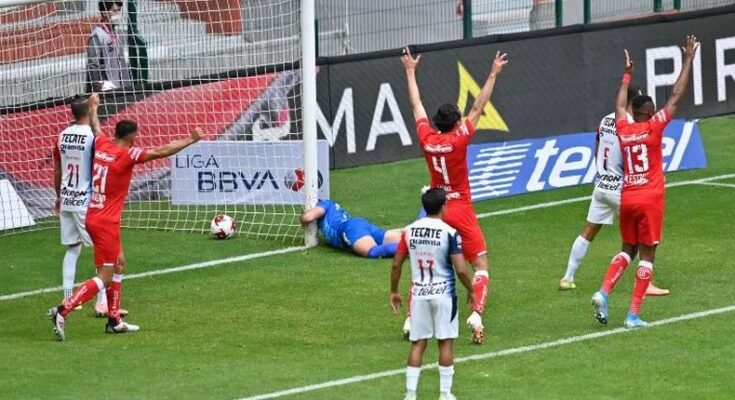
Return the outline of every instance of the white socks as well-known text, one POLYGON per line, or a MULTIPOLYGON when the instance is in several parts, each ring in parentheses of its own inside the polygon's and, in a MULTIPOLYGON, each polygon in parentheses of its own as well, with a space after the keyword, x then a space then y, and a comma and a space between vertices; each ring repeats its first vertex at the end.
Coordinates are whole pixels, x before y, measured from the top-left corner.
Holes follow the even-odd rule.
POLYGON ((451 390, 453 382, 454 369, 453 365, 449 366, 440 366, 438 367, 440 378, 440 393, 451 393, 451 390))
POLYGON ((64 298, 65 300, 71 297, 73 291, 75 278, 75 274, 77 262, 80 255, 82 246, 80 244, 75 246, 68 246, 63 260, 62 269, 62 284, 64 291, 64 298))
POLYGON ((406 371, 406 386, 407 394, 415 394, 416 392, 419 379, 421 371, 421 367, 415 367, 407 366, 406 371))
POLYGON ((584 257, 585 257, 589 244, 589 242, 581 236, 578 236, 575 240, 572 247, 568 262, 566 273, 564 277, 565 280, 570 281, 574 281, 574 275, 584 257))

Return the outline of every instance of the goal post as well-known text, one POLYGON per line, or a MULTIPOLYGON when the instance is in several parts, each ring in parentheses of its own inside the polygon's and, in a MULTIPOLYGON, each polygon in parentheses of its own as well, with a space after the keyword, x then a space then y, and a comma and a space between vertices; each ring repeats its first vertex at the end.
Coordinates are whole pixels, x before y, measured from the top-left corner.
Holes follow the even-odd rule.
POLYGON ((129 118, 141 126, 135 145, 151 148, 186 136, 195 126, 204 128, 205 139, 174 157, 135 167, 122 227, 207 233, 211 219, 220 212, 233 217, 242 236, 316 245, 316 227, 310 226, 305 235, 298 218, 303 210, 314 206, 319 196, 329 196, 328 144, 317 140, 316 121, 315 0, 122 0, 121 23, 105 25, 98 0, 61 0, 47 3, 34 0, 0 0, 0 132, 0 235, 30 230, 55 228, 52 148, 62 130, 72 121, 69 105, 74 96, 98 92, 101 98, 100 114, 104 135, 113 136, 116 122, 129 118))

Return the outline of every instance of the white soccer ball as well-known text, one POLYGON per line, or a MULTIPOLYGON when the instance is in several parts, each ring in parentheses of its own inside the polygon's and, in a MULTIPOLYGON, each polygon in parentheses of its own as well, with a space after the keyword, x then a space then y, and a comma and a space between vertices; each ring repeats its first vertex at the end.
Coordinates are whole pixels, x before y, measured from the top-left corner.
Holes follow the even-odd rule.
POLYGON ((214 217, 211 223, 211 234, 214 239, 218 240, 222 240, 231 238, 235 235, 236 229, 236 224, 235 220, 231 217, 227 215, 223 214, 219 214, 214 217))

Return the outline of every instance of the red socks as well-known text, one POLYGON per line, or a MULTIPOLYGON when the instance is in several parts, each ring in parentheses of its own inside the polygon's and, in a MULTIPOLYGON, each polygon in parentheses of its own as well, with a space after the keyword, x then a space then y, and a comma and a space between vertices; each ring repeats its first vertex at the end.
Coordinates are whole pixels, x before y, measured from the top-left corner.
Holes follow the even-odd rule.
POLYGON ((472 288, 477 302, 473 306, 473 311, 475 311, 481 315, 483 314, 487 298, 489 282, 489 276, 488 271, 482 270, 476 270, 472 283, 472 288))
POLYGON ((651 262, 645 261, 640 261, 636 274, 632 300, 629 311, 629 314, 637 316, 639 315, 640 308, 653 275, 653 266, 651 262))
POLYGON ((72 295, 62 303, 63 309, 60 314, 65 318, 77 307, 93 298, 100 290, 104 285, 98 277, 86 281, 75 290, 72 295))
POLYGON ((609 295, 620 279, 623 273, 631 261, 630 256, 624 252, 619 252, 611 261, 609 265, 608 270, 602 283, 601 290, 605 295, 609 295))
POLYGON ((108 319, 113 321, 117 325, 120 321, 120 317, 119 313, 121 301, 121 287, 122 275, 114 274, 112 281, 106 292, 107 296, 108 308, 108 319))

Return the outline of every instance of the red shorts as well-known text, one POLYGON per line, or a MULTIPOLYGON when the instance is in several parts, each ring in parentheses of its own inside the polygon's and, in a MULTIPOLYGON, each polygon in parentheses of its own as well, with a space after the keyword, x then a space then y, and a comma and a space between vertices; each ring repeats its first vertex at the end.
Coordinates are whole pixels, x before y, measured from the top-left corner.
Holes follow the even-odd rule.
POLYGON ((86 222, 87 230, 92 240, 94 248, 94 264, 96 268, 107 266, 113 266, 117 263, 118 258, 122 251, 120 232, 120 223, 103 220, 97 220, 88 218, 86 222))
POLYGON ((442 220, 458 231, 462 239, 462 246, 464 258, 470 262, 487 253, 487 248, 484 236, 471 203, 449 200, 446 204, 446 209, 442 220))
POLYGON ((622 240, 624 243, 636 245, 641 244, 651 246, 659 244, 661 240, 663 227, 665 204, 662 196, 658 196, 643 199, 639 198, 632 200, 622 199, 620 210, 620 225, 622 240))

